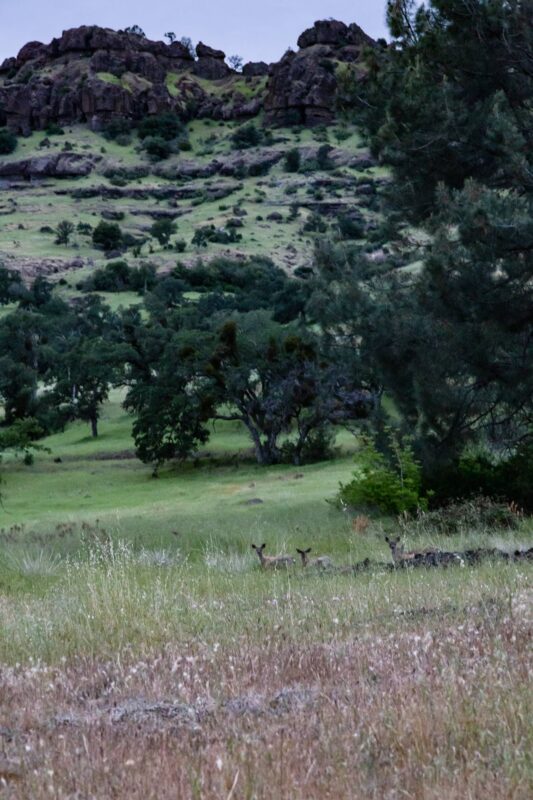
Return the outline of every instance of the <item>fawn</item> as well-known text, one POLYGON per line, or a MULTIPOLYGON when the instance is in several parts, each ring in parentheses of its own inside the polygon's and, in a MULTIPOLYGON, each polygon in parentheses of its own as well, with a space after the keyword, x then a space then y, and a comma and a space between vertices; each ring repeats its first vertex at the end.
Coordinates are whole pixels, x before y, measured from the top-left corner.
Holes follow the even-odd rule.
POLYGON ((287 567, 296 563, 293 557, 285 555, 273 556, 265 556, 263 552, 266 546, 264 542, 261 546, 257 546, 251 543, 251 547, 256 551, 263 569, 275 569, 279 567, 287 567))
POLYGON ((327 556, 323 556, 311 559, 308 558, 308 554, 312 551, 310 547, 304 550, 296 548, 297 552, 301 558, 302 565, 304 568, 311 567, 315 567, 320 569, 324 569, 332 566, 332 560, 327 556))

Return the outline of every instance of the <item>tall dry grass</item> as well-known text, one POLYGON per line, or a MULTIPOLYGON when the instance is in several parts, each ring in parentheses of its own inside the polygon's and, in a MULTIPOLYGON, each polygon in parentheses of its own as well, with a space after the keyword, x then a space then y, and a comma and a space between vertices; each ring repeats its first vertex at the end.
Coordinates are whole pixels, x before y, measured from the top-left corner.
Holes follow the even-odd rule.
POLYGON ((43 597, 22 594, 1 598, 0 670, 0 776, 7 798, 238 798, 313 800, 317 798, 516 798, 531 797, 531 565, 488 564, 476 569, 422 570, 352 576, 312 575, 297 568, 285 574, 264 574, 244 558, 208 548, 196 565, 161 552, 149 557, 126 544, 107 539, 92 547, 87 558, 63 563, 63 575, 43 597))

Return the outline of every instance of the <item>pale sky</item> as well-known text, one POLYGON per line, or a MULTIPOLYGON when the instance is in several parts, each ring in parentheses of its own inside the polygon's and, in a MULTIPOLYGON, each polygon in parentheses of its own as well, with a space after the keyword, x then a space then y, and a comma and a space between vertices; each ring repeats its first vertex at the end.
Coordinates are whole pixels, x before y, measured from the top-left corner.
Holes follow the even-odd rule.
POLYGON ((165 32, 174 31, 178 38, 189 35, 195 44, 200 40, 209 45, 224 50, 227 55, 238 54, 246 60, 263 60, 269 62, 278 60, 289 46, 295 47, 297 36, 317 19, 335 18, 347 23, 355 22, 374 38, 385 37, 387 33, 384 20, 386 0, 0 0, 0 62, 6 57, 15 55, 26 42, 35 40, 47 43, 66 29, 85 24, 95 24, 116 29, 136 24, 141 26, 149 38, 162 39, 165 32))

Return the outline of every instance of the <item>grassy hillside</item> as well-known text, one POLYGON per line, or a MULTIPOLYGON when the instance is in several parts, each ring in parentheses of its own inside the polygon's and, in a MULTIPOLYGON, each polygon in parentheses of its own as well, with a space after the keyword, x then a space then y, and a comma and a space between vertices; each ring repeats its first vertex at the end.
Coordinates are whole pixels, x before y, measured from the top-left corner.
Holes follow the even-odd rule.
POLYGON ((186 263, 223 254, 243 256, 268 253, 274 261, 288 271, 309 263, 316 234, 304 230, 305 222, 316 209, 328 224, 335 225, 340 211, 359 209, 363 218, 371 221, 376 216, 368 206, 368 195, 358 196, 358 185, 382 180, 380 169, 368 165, 368 154, 356 129, 343 124, 329 129, 279 129, 269 143, 236 152, 230 139, 238 124, 201 120, 190 123, 187 132, 191 149, 157 163, 149 160, 135 135, 123 146, 81 126, 65 129, 64 135, 47 136, 41 131, 20 140, 16 151, 5 159, 5 163, 63 153, 95 158, 94 170, 87 176, 76 178, 40 178, 29 182, 4 180, 0 205, 0 260, 5 266, 20 269, 27 278, 46 273, 53 280, 66 280, 66 292, 107 259, 102 251, 94 248, 89 233, 75 232, 68 245, 56 245, 53 231, 62 219, 94 228, 102 216, 119 214, 122 232, 148 240, 134 256, 131 250, 124 255, 133 265, 150 259, 160 270, 171 269, 178 259, 186 263), (211 244, 206 249, 191 244, 196 229, 210 223, 221 229, 237 215, 243 226, 237 230, 243 239, 233 244, 211 244), (184 253, 163 249, 148 233, 155 218, 168 215, 177 222, 176 240, 185 241, 184 253), (329 143, 334 148, 331 169, 320 170, 315 162, 319 146, 329 143), (284 171, 284 153, 296 147, 300 150, 302 165, 298 173, 284 171), (202 178, 196 175, 216 160, 223 171, 202 178), (257 176, 249 174, 251 164, 266 160, 276 162, 271 166, 259 167, 257 176), (188 177, 181 172, 185 163, 192 176, 188 177))

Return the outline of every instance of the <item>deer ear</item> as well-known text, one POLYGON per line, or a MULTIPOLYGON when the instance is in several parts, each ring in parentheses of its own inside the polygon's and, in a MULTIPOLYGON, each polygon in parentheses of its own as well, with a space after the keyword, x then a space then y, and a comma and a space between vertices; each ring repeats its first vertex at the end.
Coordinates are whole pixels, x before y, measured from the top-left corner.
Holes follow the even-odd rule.
POLYGON ((385 541, 388 543, 390 543, 390 540, 387 534, 385 537, 385 541))
POLYGON ((310 553, 312 549, 310 546, 305 552, 308 553, 310 553))
POLYGON ((264 549, 266 547, 266 543, 264 543, 262 544, 260 549, 264 549))
POLYGON ((253 549, 257 549, 256 545, 255 544, 251 544, 251 548, 253 549))
POLYGON ((304 551, 298 548, 296 548, 296 552, 302 555, 304 554, 304 551))

